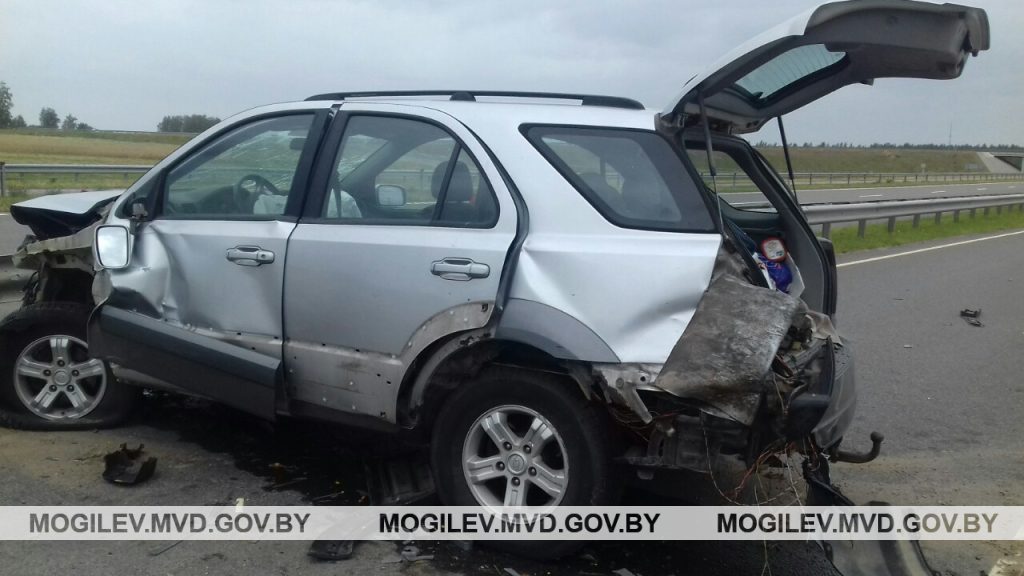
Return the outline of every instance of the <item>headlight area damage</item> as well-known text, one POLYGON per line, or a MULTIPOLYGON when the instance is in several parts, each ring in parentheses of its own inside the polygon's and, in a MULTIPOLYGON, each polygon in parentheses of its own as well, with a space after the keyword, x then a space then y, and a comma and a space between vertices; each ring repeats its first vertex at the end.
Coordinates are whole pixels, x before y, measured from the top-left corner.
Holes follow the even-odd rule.
MULTIPOLYGON (((872 434, 872 449, 863 455, 838 449, 853 410, 855 393, 848 365, 849 352, 828 316, 809 309, 801 299, 752 283, 742 257, 725 243, 720 251, 709 287, 684 332, 664 365, 594 365, 595 375, 616 419, 636 440, 620 460, 635 469, 641 481, 667 475, 670 483, 653 481, 653 489, 679 492, 679 481, 695 473, 710 481, 710 500, 720 502, 853 506, 831 483, 829 462, 867 462, 878 456, 882 435, 872 434), (796 480, 803 475, 807 491, 797 489, 796 480)), ((822 541, 822 551, 843 575, 932 575, 916 542, 822 541)), ((689 494, 703 500, 707 493, 687 487, 689 494)))

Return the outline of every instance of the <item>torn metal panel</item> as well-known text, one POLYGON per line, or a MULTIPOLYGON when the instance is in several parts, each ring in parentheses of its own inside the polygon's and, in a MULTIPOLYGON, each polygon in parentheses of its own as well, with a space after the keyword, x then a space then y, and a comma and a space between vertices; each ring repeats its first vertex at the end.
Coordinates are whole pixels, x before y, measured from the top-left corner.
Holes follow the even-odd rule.
POLYGON ((655 364, 593 364, 594 377, 604 393, 607 401, 627 407, 640 417, 644 424, 649 424, 653 419, 652 415, 637 392, 640 389, 650 389, 650 384, 657 379, 662 366, 655 364))
MULTIPOLYGON (((734 271, 719 266, 691 321, 669 356, 655 384, 657 388, 679 397, 697 401, 738 422, 749 425, 754 421, 763 391, 764 379, 778 350, 794 321, 806 312, 806 306, 798 299, 778 291, 754 286, 737 276, 734 271)), ((723 265, 732 258, 718 259, 723 265)))
POLYGON ((21 246, 13 256, 12 260, 15 266, 22 269, 39 270, 45 264, 53 268, 71 268, 81 270, 93 274, 93 264, 92 251, 94 231, 98 222, 77 231, 71 235, 29 242, 21 246))
POLYGON ((94 223, 103 219, 106 207, 123 193, 124 189, 45 195, 20 202, 11 206, 11 215, 18 223, 29 227, 37 238, 46 239, 68 236, 94 223))

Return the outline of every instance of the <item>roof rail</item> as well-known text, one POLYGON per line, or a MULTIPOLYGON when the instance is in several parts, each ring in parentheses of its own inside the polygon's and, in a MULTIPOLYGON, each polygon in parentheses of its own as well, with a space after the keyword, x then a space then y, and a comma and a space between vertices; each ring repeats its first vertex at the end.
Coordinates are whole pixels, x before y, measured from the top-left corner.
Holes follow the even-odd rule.
POLYGON ((492 91, 460 90, 405 90, 397 91, 340 92, 319 94, 306 98, 306 101, 329 100, 343 100, 351 98, 438 96, 448 96, 451 101, 476 101, 476 97, 503 97, 571 100, 579 100, 583 106, 600 106, 640 110, 645 109, 642 103, 632 99, 623 97, 596 95, 540 92, 492 91))

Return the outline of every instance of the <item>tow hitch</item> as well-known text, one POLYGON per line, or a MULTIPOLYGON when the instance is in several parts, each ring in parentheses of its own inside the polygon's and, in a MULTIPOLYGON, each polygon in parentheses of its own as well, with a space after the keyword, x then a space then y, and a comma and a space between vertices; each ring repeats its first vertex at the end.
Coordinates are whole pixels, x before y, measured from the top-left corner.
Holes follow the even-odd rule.
POLYGON ((880 452, 882 442, 884 441, 884 436, 880 433, 875 431, 870 434, 870 439, 872 443, 871 449, 865 453, 860 453, 836 449, 830 456, 831 461, 835 462, 860 463, 867 463, 876 459, 880 452))

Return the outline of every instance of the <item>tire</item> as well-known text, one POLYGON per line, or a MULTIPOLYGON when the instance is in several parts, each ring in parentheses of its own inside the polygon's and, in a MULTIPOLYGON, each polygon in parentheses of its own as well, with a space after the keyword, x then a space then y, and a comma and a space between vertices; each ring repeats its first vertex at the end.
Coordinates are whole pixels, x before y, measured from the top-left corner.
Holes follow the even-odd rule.
MULTIPOLYGON (((450 395, 435 422, 431 441, 431 464, 439 497, 446 506, 513 505, 524 499, 524 496, 508 496, 513 482, 518 482, 514 494, 525 495, 525 504, 533 506, 554 505, 562 506, 612 505, 619 501, 621 483, 611 460, 619 440, 602 407, 586 402, 573 383, 548 373, 494 366, 484 370, 477 381, 468 383, 450 395), (510 430, 512 450, 498 448, 495 438, 507 437, 500 429, 510 430), (534 433, 531 438, 531 426, 553 430, 545 442, 534 433), (467 474, 478 474, 478 481, 471 482, 467 474), (539 445, 539 451, 525 447, 539 445), (474 461, 478 466, 468 471, 474 461)), ((553 559, 578 549, 582 543, 572 541, 491 541, 490 546, 537 559, 553 559)))
POLYGON ((44 302, 26 306, 12 313, 0 323, 0 424, 12 428, 36 430, 65 430, 88 429, 115 426, 131 413, 140 391, 115 379, 106 364, 89 357, 87 351, 86 329, 91 308, 83 304, 64 302, 44 302))

